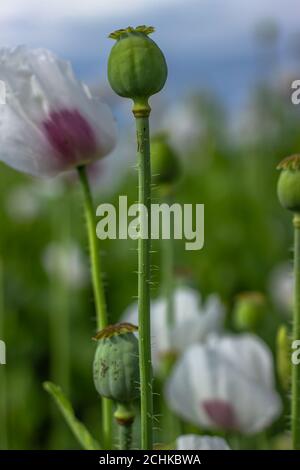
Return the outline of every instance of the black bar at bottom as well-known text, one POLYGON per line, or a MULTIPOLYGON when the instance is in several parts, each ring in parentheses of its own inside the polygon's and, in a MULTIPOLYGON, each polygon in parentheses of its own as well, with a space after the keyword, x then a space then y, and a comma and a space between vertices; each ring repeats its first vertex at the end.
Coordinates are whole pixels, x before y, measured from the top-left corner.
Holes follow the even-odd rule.
POLYGON ((86 466, 93 468, 101 467, 102 465, 115 466, 132 469, 142 466, 149 465, 161 465, 165 466, 182 465, 194 466, 203 465, 249 464, 263 463, 265 462, 269 465, 273 463, 286 465, 300 463, 300 451, 150 451, 71 451, 0 451, 0 466, 1 470, 17 465, 20 468, 28 464, 34 466, 52 468, 58 464, 66 464, 74 468, 82 468, 86 466))

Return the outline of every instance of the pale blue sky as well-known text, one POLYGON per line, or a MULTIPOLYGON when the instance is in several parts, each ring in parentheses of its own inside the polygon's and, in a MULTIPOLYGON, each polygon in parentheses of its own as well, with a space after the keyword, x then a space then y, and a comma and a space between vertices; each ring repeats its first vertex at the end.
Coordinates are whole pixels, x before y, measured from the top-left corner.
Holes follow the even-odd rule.
POLYGON ((284 66, 289 62, 288 45, 291 36, 300 30, 299 17, 299 0, 253 0, 249 2, 238 0, 87 0, 51 0, 45 3, 38 0, 2 0, 0 15, 0 44, 13 46, 19 44, 51 48, 58 54, 71 61, 80 77, 90 82, 105 81, 107 56, 112 43, 107 37, 108 33, 121 27, 146 23, 155 26, 157 31, 153 37, 165 52, 169 65, 169 93, 180 91, 184 94, 199 87, 210 87, 229 101, 239 100, 261 72, 257 70, 257 51, 253 37, 253 32, 257 24, 265 18, 273 18, 278 24, 281 31, 281 59, 284 66))

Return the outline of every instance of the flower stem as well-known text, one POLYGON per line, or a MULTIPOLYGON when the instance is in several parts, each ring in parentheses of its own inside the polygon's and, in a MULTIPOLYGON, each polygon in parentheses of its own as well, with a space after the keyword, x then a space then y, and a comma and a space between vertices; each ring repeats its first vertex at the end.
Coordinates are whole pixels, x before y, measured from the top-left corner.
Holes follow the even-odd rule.
MULTIPOLYGON (((293 341, 300 339, 300 214, 295 214, 293 222, 294 226, 294 300, 293 307, 294 311, 293 316, 293 341)), ((299 450, 300 450, 300 366, 294 363, 292 366, 292 432, 293 448, 299 450)))
POLYGON ((151 225, 151 174, 150 153, 149 130, 149 120, 148 115, 144 116, 136 115, 137 152, 139 179, 139 204, 143 204, 147 210, 147 222, 142 217, 140 227, 142 236, 138 239, 138 300, 139 322, 139 350, 140 372, 141 414, 141 441, 142 449, 151 450, 153 445, 152 436, 152 418, 153 408, 152 385, 151 349, 150 316, 150 275, 151 225), (143 223, 147 223, 146 236, 145 231, 143 223))
MULTIPOLYGON (((97 331, 101 330, 107 326, 108 322, 104 289, 101 268, 98 239, 96 233, 96 224, 93 201, 88 180, 86 173, 85 167, 83 166, 78 167, 79 178, 82 186, 84 197, 84 206, 86 218, 90 252, 92 280, 96 307, 97 331)), ((102 441, 104 449, 110 449, 112 444, 112 401, 106 398, 102 398, 102 441)))
POLYGON ((120 450, 129 450, 131 449, 132 439, 132 423, 125 425, 118 425, 119 429, 119 444, 120 450))
POLYGON ((100 330, 104 329, 108 325, 104 289, 101 271, 101 265, 99 253, 98 239, 96 233, 96 224, 93 201, 88 180, 86 173, 85 167, 81 165, 78 169, 80 179, 84 195, 84 204, 87 226, 91 263, 91 270, 93 287, 95 299, 97 320, 97 329, 100 330))

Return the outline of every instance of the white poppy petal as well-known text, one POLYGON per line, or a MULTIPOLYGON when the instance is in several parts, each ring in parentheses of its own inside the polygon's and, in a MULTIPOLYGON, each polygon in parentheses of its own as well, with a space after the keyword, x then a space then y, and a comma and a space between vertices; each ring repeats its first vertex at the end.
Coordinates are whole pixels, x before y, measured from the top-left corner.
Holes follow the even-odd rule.
POLYGON ((184 321, 182 321, 174 326, 171 333, 171 344, 173 349, 182 352, 190 345, 197 342, 202 342, 207 338, 209 334, 219 332, 223 326, 225 311, 218 297, 212 294, 207 300, 203 307, 198 306, 192 318, 188 318, 184 321))
POLYGON ((201 436, 193 434, 183 435, 178 437, 176 441, 176 449, 179 450, 230 450, 230 448, 225 440, 221 438, 217 437, 205 436, 201 436))
POLYGON ((165 388, 166 397, 172 409, 186 420, 203 427, 237 430, 246 434, 257 432, 268 426, 280 414, 281 408, 280 399, 273 386, 273 366, 270 353, 266 345, 258 338, 253 335, 222 336, 220 337, 213 337, 205 344, 194 345, 189 348, 175 366, 165 388))
POLYGON ((66 244, 56 243, 58 242, 51 242, 46 248, 43 254, 42 261, 43 266, 49 277, 53 277, 70 288, 77 289, 83 287, 86 283, 88 279, 88 273, 86 269, 86 265, 83 254, 77 244, 70 242, 66 244))
MULTIPOLYGON (((204 341, 209 334, 220 331, 224 318, 224 309, 218 297, 214 295, 210 296, 205 304, 201 306, 199 293, 193 289, 185 286, 180 286, 174 292, 174 322, 170 327, 167 322, 167 303, 165 298, 161 297, 151 302, 151 326, 152 360, 154 370, 158 370, 162 357, 169 352, 177 354, 183 352, 189 345, 200 341, 204 341)), ((122 319, 134 323, 138 321, 137 302, 124 312, 122 319)))
POLYGON ((183 286, 179 286, 175 291, 174 295, 175 317, 175 323, 180 324, 185 322, 189 320, 193 320, 197 319, 199 312, 201 298, 199 294, 196 290, 189 287, 183 286))
POLYGON ((116 127, 111 113, 107 106, 91 96, 86 87, 76 79, 69 63, 61 60, 48 50, 40 49, 29 49, 23 46, 13 49, 0 49, 0 79, 5 82, 6 92, 6 104, 0 107, 0 136, 1 142, 0 159, 17 170, 40 176, 51 176, 83 164, 87 164, 104 156, 112 150, 116 141, 116 127))
MULTIPOLYGON (((158 370, 160 361, 160 356, 163 350, 166 350, 167 346, 167 342, 166 335, 167 334, 165 322, 165 317, 162 313, 164 310, 160 300, 156 300, 151 303, 151 339, 152 361, 152 365, 154 370, 158 370)), ((122 321, 126 321, 136 325, 138 325, 138 306, 137 302, 133 302, 125 311, 122 316, 122 321)))

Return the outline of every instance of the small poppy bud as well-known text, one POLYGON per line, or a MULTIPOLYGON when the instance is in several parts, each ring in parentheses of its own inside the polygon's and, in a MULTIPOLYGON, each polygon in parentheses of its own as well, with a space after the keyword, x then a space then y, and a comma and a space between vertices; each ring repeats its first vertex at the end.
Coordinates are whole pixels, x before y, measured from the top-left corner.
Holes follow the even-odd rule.
POLYGON ((288 390, 290 385, 291 375, 291 359, 290 361, 291 353, 291 344, 288 335, 287 327, 285 325, 281 325, 277 331, 276 344, 276 351, 277 349, 276 360, 277 372, 280 383, 284 390, 288 390))
POLYGON ((295 213, 300 213, 300 153, 299 155, 295 155, 285 158, 276 168, 282 170, 278 182, 277 191, 279 200, 281 204, 284 208, 289 210, 295 213))
POLYGON ((134 103, 134 107, 133 111, 136 116, 141 115, 148 115, 150 111, 148 103, 148 98, 162 89, 167 79, 167 65, 163 53, 154 41, 147 36, 154 31, 154 27, 139 26, 135 28, 130 27, 112 32, 109 37, 117 41, 111 51, 108 62, 108 79, 113 90, 120 96, 133 99, 134 103))
POLYGON ((93 365, 93 372, 94 382, 97 392, 102 396, 116 401, 122 403, 127 403, 133 401, 138 395, 139 371, 138 346, 138 341, 134 333, 138 328, 130 323, 118 323, 120 324, 111 325, 100 331, 95 337, 98 342, 93 365))
POLYGON ((151 159, 152 179, 153 183, 162 186, 168 186, 172 184, 177 181, 180 175, 180 165, 178 156, 171 146, 169 145, 168 140, 166 134, 161 133, 154 136, 151 140, 151 159))
POLYGON ((255 331, 264 316, 266 312, 266 304, 265 297, 261 293, 257 292, 246 292, 238 295, 236 301, 233 317, 235 327, 239 330, 251 330, 255 331))

